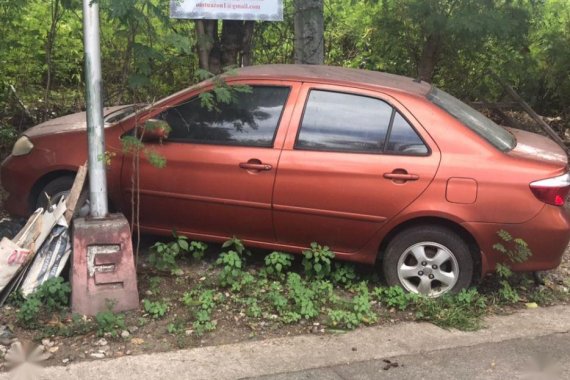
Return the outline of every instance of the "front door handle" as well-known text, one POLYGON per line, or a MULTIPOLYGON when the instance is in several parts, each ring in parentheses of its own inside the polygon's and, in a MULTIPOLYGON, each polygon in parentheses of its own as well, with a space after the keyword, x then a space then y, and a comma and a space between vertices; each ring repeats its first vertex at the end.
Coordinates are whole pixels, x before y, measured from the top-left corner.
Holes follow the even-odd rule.
POLYGON ((268 171, 272 169, 272 165, 262 163, 260 160, 256 159, 251 159, 247 162, 243 162, 238 165, 242 169, 252 171, 268 171))
POLYGON ((401 169, 396 169, 390 173, 384 173, 383 177, 397 182, 415 181, 419 179, 419 176, 415 174, 411 174, 406 171, 407 170, 401 169))

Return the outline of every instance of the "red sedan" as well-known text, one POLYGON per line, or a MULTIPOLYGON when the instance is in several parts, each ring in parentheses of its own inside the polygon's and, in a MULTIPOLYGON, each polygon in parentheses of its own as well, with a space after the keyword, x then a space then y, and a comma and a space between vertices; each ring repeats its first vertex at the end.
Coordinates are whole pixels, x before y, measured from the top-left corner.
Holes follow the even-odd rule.
MULTIPOLYGON (((106 110, 106 143, 111 159, 107 172, 110 203, 116 209, 129 214, 132 189, 132 156, 121 149, 121 138, 139 126, 166 122, 172 131, 164 141, 147 138, 145 148, 166 158, 166 168, 157 168, 144 159, 140 159, 140 227, 147 232, 169 235, 173 229, 194 239, 222 241, 234 235, 253 246, 299 253, 313 241, 329 245, 340 259, 373 264, 379 259, 389 285, 399 284, 409 291, 435 296, 466 287, 507 258, 492 246, 500 241, 497 232, 502 229, 526 242, 533 254, 526 262, 512 264, 513 270, 528 271, 548 270, 557 267, 570 238, 569 217, 563 205, 570 188, 566 153, 552 141, 533 133, 504 129, 454 97, 426 83, 391 74, 323 66, 271 65, 243 68, 224 79, 229 86, 246 85, 249 91, 232 91, 233 101, 204 105, 204 98, 216 99, 215 83, 205 82, 182 91, 134 113, 133 106, 106 110)), ((45 193, 54 196, 68 191, 75 171, 87 158, 85 114, 76 114, 46 122, 26 131, 2 165, 2 185, 10 194, 5 206, 13 215, 24 215, 45 202, 45 193)))

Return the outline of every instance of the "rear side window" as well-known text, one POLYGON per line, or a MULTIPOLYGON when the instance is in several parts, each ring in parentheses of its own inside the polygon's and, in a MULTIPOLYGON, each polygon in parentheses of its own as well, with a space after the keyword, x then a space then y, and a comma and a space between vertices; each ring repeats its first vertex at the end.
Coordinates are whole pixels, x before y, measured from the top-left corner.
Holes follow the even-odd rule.
POLYGON ((287 87, 252 86, 250 92, 236 92, 234 100, 229 103, 218 102, 212 111, 202 105, 201 100, 197 97, 167 110, 159 115, 158 118, 167 121, 172 129, 168 137, 168 141, 176 141, 220 145, 229 145, 263 147, 272 147, 274 138, 281 116, 282 112, 290 91, 287 87))
POLYGON ((418 154, 428 154, 428 149, 412 127, 394 108, 384 101, 370 97, 352 94, 317 90, 312 90, 309 95, 295 146, 296 149, 342 152, 371 153, 418 154))
POLYGON ((415 131, 400 113, 395 112, 395 114, 386 149, 386 152, 405 154, 413 154, 424 155, 428 153, 428 149, 415 131))
POLYGON ((498 149, 502 151, 511 151, 516 145, 516 138, 505 129, 496 124, 491 120, 479 112, 447 93, 434 87, 428 95, 427 98, 433 103, 444 110, 490 143, 498 149))

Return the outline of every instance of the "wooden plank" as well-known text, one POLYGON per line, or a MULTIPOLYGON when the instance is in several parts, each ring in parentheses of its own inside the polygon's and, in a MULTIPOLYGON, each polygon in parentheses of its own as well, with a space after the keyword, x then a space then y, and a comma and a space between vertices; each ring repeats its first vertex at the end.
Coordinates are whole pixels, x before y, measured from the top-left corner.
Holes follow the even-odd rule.
POLYGON ((66 203, 65 219, 68 226, 76 213, 78 205, 80 207, 78 200, 80 199, 84 186, 86 178, 87 172, 87 164, 83 164, 85 165, 80 166, 69 194, 67 198, 66 203))
POLYGON ((492 71, 490 71, 491 76, 497 80, 513 100, 517 101, 528 114, 532 117, 557 144, 569 155, 570 151, 560 136, 544 121, 542 117, 535 112, 514 90, 514 89, 503 80, 496 74, 492 71))

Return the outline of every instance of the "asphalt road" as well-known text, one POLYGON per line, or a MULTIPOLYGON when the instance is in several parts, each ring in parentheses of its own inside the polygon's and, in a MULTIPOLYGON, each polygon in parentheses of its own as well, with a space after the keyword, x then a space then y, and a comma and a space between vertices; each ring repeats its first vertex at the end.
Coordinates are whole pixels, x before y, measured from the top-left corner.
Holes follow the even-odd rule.
MULTIPOLYGON (((510 316, 497 316, 487 319, 485 328, 476 332, 448 331, 427 323, 407 323, 359 329, 349 333, 337 335, 309 335, 194 349, 77 363, 66 366, 41 369, 36 378, 49 379, 91 379, 95 380, 130 379, 251 379, 317 379, 321 380, 362 379, 570 379, 570 305, 521 311, 510 316)), ((10 379, 10 374, 2 374, 0 379, 10 379)))

